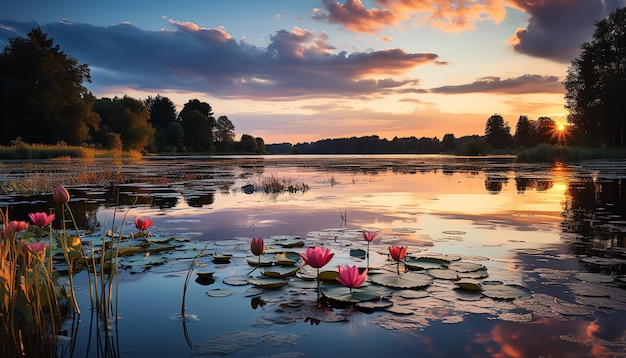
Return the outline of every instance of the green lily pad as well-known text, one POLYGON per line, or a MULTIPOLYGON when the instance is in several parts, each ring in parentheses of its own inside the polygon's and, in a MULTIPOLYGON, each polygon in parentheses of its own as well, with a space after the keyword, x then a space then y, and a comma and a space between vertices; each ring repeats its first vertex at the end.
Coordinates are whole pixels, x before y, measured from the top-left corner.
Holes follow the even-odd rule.
POLYGON ((349 288, 342 286, 332 286, 330 287, 322 287, 320 290, 322 294, 327 298, 338 302, 349 303, 355 303, 375 300, 379 300, 383 297, 391 296, 391 291, 383 287, 371 286, 366 286, 353 289, 351 293, 349 288))
POLYGON ((262 277, 252 278, 247 281, 257 287, 265 289, 275 289, 280 288, 286 286, 289 282, 286 280, 278 278, 269 278, 260 276, 262 277))
POLYGON ((453 281, 455 285, 456 285, 461 289, 471 291, 483 291, 483 287, 478 280, 472 279, 468 279, 464 278, 466 279, 461 279, 453 281))
POLYGON ((276 264, 286 266, 292 266, 294 265, 301 259, 298 253, 294 252, 281 252, 283 253, 279 253, 274 256, 274 260, 276 264))
POLYGON ((134 256, 130 257, 120 260, 120 264, 124 266, 135 268, 142 268, 140 267, 146 268, 152 266, 159 265, 163 264, 167 262, 167 258, 160 256, 154 256, 144 255, 142 256, 134 256))
POLYGON ((581 272, 580 272, 575 274, 575 277, 580 280, 583 281, 599 283, 610 283, 614 281, 614 276, 597 273, 581 272))
POLYGON ((281 278, 295 276, 299 269, 299 267, 293 266, 273 266, 262 269, 261 273, 265 276, 272 277, 277 277, 281 278))
POLYGON ((388 287, 400 289, 417 289, 426 287, 432 284, 433 280, 432 276, 426 274, 409 272, 401 274, 393 273, 388 273, 370 276, 371 282, 388 287))
POLYGON ((438 259, 420 258, 416 259, 412 258, 405 259, 405 266, 410 270, 416 271, 423 270, 436 269, 440 269, 445 267, 450 263, 446 261, 438 259))
POLYGON ((474 272, 482 269, 485 267, 481 264, 472 262, 452 262, 448 267, 448 269, 463 273, 472 272, 474 272))
POLYGON ((292 238, 290 239, 278 240, 277 239, 275 243, 280 246, 283 247, 287 248, 302 247, 304 246, 304 242, 302 239, 298 238, 292 238))
POLYGON ((446 266, 450 264, 450 261, 442 257, 424 256, 420 256, 422 257, 413 257, 406 261, 417 262, 426 263, 437 264, 441 266, 446 266))
POLYGON ((519 298, 529 297, 531 294, 530 290, 525 287, 518 285, 484 285, 483 288, 482 294, 486 296, 494 299, 503 300, 511 300, 519 298))
POLYGON ((352 257, 363 259, 365 259, 367 255, 367 253, 365 250, 361 249, 350 249, 349 255, 352 257))
POLYGON ((436 279, 449 280, 453 280, 458 278, 458 272, 453 270, 445 269, 431 269, 429 270, 428 271, 428 275, 429 274, 436 279))
POLYGON ((249 265, 254 266, 269 266, 273 265, 273 258, 269 256, 265 255, 261 255, 260 257, 258 256, 250 256, 246 257, 246 260, 249 265))
POLYGON ((231 260, 232 255, 226 254, 212 254, 213 262, 217 264, 221 264, 230 263, 230 258, 231 260))
POLYGON ((339 277, 339 273, 336 271, 321 271, 319 275, 319 279, 323 281, 326 281, 337 282, 335 278, 339 277))
POLYGON ((229 296, 233 294, 233 291, 225 288, 216 288, 206 292, 207 295, 211 297, 225 297, 229 296))

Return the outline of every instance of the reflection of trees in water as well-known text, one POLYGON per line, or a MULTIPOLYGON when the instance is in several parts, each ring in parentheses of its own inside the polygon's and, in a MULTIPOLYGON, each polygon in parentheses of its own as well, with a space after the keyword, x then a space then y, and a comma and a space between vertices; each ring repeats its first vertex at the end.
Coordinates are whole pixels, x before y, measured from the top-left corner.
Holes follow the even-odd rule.
POLYGON ((578 240, 586 245, 576 245, 580 253, 599 255, 609 255, 612 253, 604 250, 615 248, 626 248, 625 242, 626 232, 626 191, 624 179, 595 179, 589 175, 569 183, 564 210, 564 231, 579 234, 578 240))

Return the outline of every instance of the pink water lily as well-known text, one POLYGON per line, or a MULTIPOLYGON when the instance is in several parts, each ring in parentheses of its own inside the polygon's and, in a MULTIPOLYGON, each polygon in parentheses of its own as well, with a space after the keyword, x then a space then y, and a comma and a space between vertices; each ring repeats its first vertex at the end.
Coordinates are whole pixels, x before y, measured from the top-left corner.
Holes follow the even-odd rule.
POLYGON ((356 266, 350 266, 346 265, 346 267, 338 266, 339 277, 335 279, 343 285, 350 288, 350 292, 352 292, 352 289, 360 286, 364 282, 367 277, 367 268, 361 273, 359 273, 359 268, 356 266))
POLYGON ((10 222, 6 223, 4 228, 0 234, 2 239, 4 239, 13 238, 18 232, 26 230, 28 226, 28 223, 24 221, 8 221, 10 222))
POLYGON ((38 212, 34 213, 30 213, 29 216, 31 222, 35 225, 40 226, 38 227, 43 227, 47 226, 54 221, 55 217, 55 214, 48 214, 44 212, 38 212))
POLYGON ((398 274, 400 273, 399 269, 399 265, 401 261, 405 258, 407 250, 407 246, 390 246, 389 249, 390 254, 392 258, 396 261, 397 265, 397 270, 398 274))
POLYGON ((135 226, 143 235, 143 232, 149 228, 153 223, 152 219, 150 217, 146 216, 144 217, 136 217, 134 223, 135 221, 135 226))
POLYGON ((45 251, 48 247, 49 246, 48 243, 38 242, 36 243, 25 243, 26 246, 29 250, 35 254, 45 251))
POLYGON ((258 237, 260 238, 252 238, 250 245, 250 248, 253 254, 259 256, 264 254, 265 248, 263 238, 258 237))
POLYGON ((374 240, 378 237, 379 233, 378 231, 363 231, 362 234, 363 238, 367 243, 367 269, 369 269, 369 250, 370 242, 374 240))
POLYGON ((369 243, 370 242, 374 240, 378 237, 379 233, 378 231, 363 231, 362 233, 363 239, 369 243))
POLYGON ((316 248, 306 248, 306 252, 304 254, 302 253, 299 254, 305 263, 314 268, 318 269, 324 266, 334 257, 334 253, 331 253, 329 248, 314 247, 316 248))

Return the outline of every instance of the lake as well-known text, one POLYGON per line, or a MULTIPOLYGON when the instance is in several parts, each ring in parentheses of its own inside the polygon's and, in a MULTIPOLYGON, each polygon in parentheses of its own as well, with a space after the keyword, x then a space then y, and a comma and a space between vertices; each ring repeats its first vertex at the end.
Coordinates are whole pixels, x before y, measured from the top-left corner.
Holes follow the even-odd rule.
MULTIPOLYGON (((231 357, 373 357, 390 355, 432 357, 468 356, 473 357, 619 357, 626 351, 626 161, 595 161, 572 164, 519 164, 511 157, 462 157, 431 155, 349 156, 300 156, 172 157, 148 157, 141 160, 6 162, 0 167, 5 188, 10 181, 45 180, 50 177, 67 186, 72 198, 70 204, 84 245, 97 247, 107 231, 137 234, 133 221, 136 216, 151 216, 150 239, 153 246, 176 242, 174 249, 120 258, 115 305, 118 319, 109 319, 105 330, 90 306, 89 282, 85 271, 75 274, 81 321, 67 322, 63 334, 69 340, 58 345, 58 356, 169 357, 224 355, 231 357), (270 277, 276 264, 260 267, 251 265, 250 239, 262 236, 266 245, 265 259, 273 260, 278 253, 303 253, 306 247, 323 246, 336 255, 321 271, 336 271, 338 265, 371 266, 365 289, 377 289, 381 297, 356 304, 332 299, 341 287, 322 279, 319 292, 310 266, 282 279, 287 282, 278 288, 250 283, 249 279, 270 277), (389 245, 407 246, 407 261, 399 266, 389 256, 389 245), (406 288, 387 285, 401 267, 403 282, 425 278, 426 282, 406 288), (266 184, 284 182, 290 190, 265 193, 266 184), (460 288, 458 278, 480 283, 481 291, 460 288), (378 231, 380 236, 367 247, 362 231, 378 231), (81 179, 93 178, 93 184, 79 184, 81 179), (369 250, 369 261, 357 253, 369 250), (185 292, 188 269, 193 269, 185 292), (184 319, 180 316, 184 294, 184 319), (96 178, 108 178, 103 186, 96 178), (226 255, 227 261, 213 260, 226 255)), ((29 212, 51 210, 50 194, 16 195, 5 190, 0 202, 14 220, 26 220, 29 212)))

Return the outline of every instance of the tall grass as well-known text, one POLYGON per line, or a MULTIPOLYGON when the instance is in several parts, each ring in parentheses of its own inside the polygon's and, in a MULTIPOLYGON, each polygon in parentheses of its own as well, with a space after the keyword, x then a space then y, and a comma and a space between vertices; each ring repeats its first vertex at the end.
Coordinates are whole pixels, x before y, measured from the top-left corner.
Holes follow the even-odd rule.
POLYGON ((53 145, 19 143, 11 146, 0 146, 0 159, 10 160, 29 159, 55 159, 60 160, 74 158, 92 159, 95 158, 141 158, 142 154, 137 151, 108 150, 82 147, 81 146, 53 145))
POLYGON ((523 162, 535 163, 546 162, 578 162, 586 160, 601 159, 621 159, 626 158, 626 149, 590 148, 566 146, 555 146, 543 143, 532 148, 524 149, 517 154, 518 161, 523 162))

